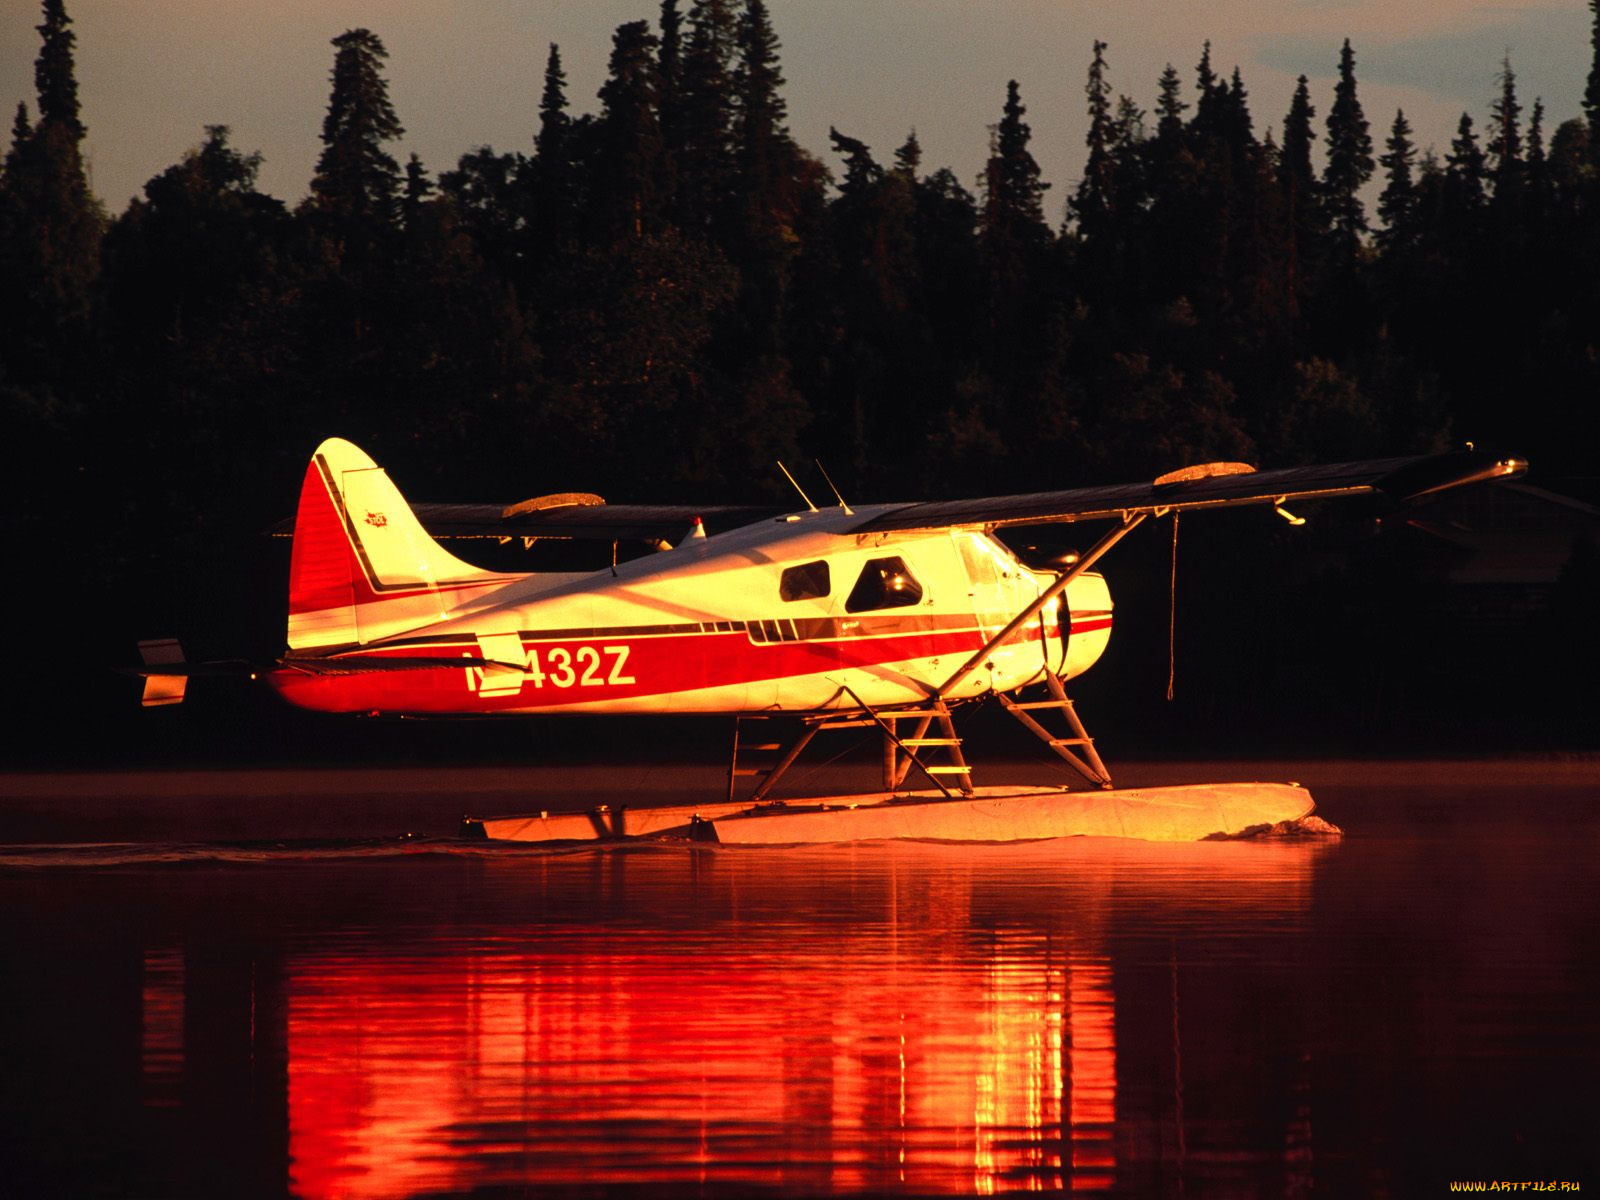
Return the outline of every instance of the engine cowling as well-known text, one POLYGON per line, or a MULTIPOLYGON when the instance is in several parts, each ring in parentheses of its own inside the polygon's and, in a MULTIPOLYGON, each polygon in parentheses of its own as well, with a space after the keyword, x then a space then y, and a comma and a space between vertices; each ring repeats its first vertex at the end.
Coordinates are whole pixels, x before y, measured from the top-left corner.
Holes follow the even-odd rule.
POLYGON ((1063 679, 1069 679, 1081 674, 1094 664, 1105 651, 1111 633, 1113 614, 1113 602, 1105 578, 1096 572, 1085 572, 1069 582, 1059 612, 1062 652, 1056 670, 1063 679))

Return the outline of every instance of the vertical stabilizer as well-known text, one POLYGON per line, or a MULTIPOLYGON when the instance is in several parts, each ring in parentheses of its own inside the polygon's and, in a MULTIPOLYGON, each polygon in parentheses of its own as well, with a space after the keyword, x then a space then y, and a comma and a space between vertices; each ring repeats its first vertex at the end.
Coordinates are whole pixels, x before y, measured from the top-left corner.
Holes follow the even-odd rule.
POLYGON ((461 602, 515 578, 478 569, 449 554, 428 535, 386 473, 355 445, 341 439, 329 439, 319 446, 307 468, 296 518, 289 582, 288 646, 295 650, 362 644, 410 630, 444 617, 461 602))

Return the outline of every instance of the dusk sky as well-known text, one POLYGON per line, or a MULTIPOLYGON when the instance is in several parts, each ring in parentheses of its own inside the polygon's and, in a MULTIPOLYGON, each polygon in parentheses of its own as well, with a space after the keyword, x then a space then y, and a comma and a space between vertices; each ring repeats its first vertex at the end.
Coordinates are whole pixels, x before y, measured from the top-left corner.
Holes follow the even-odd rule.
MULTIPOLYGON (((924 148, 924 171, 948 165, 974 191, 1009 77, 1020 81, 1054 224, 1084 160, 1084 80, 1094 38, 1107 41, 1112 86, 1149 110, 1161 68, 1170 60, 1190 87, 1203 40, 1210 38, 1219 73, 1241 67, 1258 133, 1280 127, 1298 73, 1310 77, 1319 130, 1329 106, 1341 40, 1350 36, 1357 55, 1360 96, 1379 147, 1397 108, 1405 108, 1419 145, 1445 151, 1463 109, 1483 127, 1503 58, 1509 53, 1525 111, 1542 95, 1550 130, 1579 111, 1589 60, 1590 13, 1582 0, 1555 6, 1540 0, 1417 0, 1224 0, 1206 7, 1134 0, 1116 6, 1062 0, 770 0, 786 77, 791 129, 800 144, 837 168, 827 137, 829 124, 868 143, 884 162, 914 125, 924 148)), ((352 26, 373 28, 389 49, 388 80, 407 137, 392 149, 399 161, 415 150, 434 175, 477 146, 530 152, 547 45, 560 44, 574 113, 596 110, 613 28, 624 21, 658 16, 653 0, 67 0, 77 38, 77 65, 94 189, 114 215, 155 175, 201 141, 205 124, 230 124, 237 148, 264 154, 260 188, 292 203, 307 194, 328 94, 333 37, 352 26)), ((39 7, 35 0, 5 0, 0 17, 0 102, 32 101, 39 7)))

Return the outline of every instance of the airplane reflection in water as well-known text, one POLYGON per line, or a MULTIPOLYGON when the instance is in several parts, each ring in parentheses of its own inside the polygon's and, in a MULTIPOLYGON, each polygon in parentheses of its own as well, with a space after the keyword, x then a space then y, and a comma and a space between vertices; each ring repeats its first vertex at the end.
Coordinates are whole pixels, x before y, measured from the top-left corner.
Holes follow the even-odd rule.
MULTIPOLYGON (((523 1184, 735 1183, 798 1191, 1140 1191, 1177 1184, 1187 1155, 1245 1156, 1297 1186, 1311 1183, 1306 1087, 1263 1065, 1253 1080, 1248 1050, 1264 1018, 1247 977, 1270 963, 1266 992, 1286 991, 1320 845, 1080 846, 1058 843, 1048 848, 876 847, 867 852, 659 853, 491 858, 464 864, 498 898, 491 921, 318 934, 286 948, 266 1011, 251 1010, 282 1048, 289 1190, 305 1198, 394 1196, 523 1184), (1184 1114, 1184 1094, 1238 1099, 1261 1128, 1238 1147, 1240 1112, 1184 1114)), ((163 948, 145 956, 143 1063, 147 1106, 170 1096, 197 995, 179 954, 163 948)))

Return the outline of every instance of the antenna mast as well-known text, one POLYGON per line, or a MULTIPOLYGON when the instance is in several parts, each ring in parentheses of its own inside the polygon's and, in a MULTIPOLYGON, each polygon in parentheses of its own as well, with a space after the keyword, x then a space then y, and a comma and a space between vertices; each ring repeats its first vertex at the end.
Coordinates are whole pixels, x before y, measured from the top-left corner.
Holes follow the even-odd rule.
POLYGON ((835 496, 841 509, 848 515, 854 515, 853 511, 847 503, 819 459, 814 459, 815 464, 835 496))
POLYGON ((817 512, 817 509, 792 475, 779 459, 777 464, 790 483, 800 495, 810 511, 817 512))

